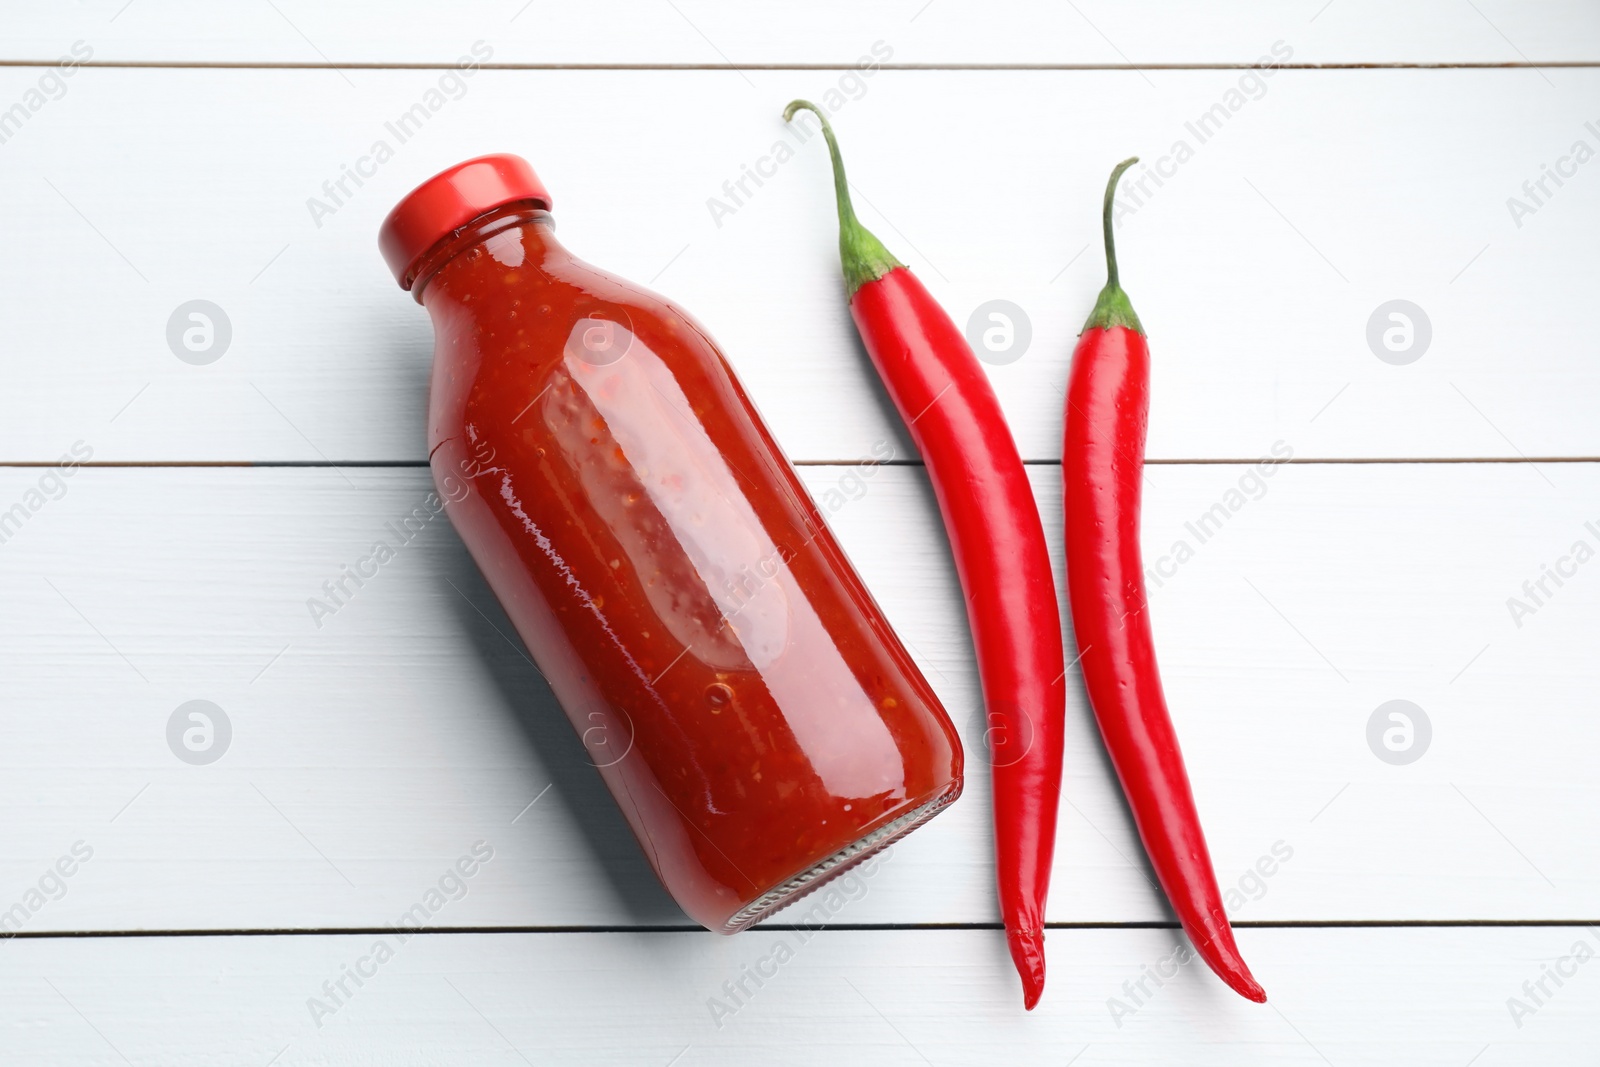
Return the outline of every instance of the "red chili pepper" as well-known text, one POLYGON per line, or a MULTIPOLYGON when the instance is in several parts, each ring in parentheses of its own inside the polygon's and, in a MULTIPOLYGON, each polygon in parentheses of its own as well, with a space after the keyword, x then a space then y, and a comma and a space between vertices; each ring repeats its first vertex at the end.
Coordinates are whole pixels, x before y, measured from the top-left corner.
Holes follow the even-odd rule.
POLYGON ((1252 1001, 1264 1002, 1267 997, 1240 956, 1226 916, 1159 677, 1150 624, 1140 548, 1140 509, 1149 394, 1149 355, 1145 331, 1120 285, 1112 231, 1113 195, 1118 179, 1136 158, 1117 165, 1108 182, 1102 212, 1109 279, 1081 333, 1073 358, 1066 401, 1063 467, 1067 577, 1072 618, 1086 691, 1145 847, 1161 885, 1198 953, 1230 987, 1252 1001))
POLYGON ((840 222, 840 251, 851 313, 869 355, 925 463, 941 512, 967 604, 986 708, 992 760, 999 898, 1010 950, 1023 983, 1026 1008, 1035 1007, 1044 985, 1044 913, 1052 862, 1062 770, 1065 670, 1060 613, 1041 520, 1025 470, 993 389, 961 331, 914 276, 855 217, 835 135, 817 106, 797 99, 783 113, 787 121, 801 108, 817 113, 830 151, 840 222))

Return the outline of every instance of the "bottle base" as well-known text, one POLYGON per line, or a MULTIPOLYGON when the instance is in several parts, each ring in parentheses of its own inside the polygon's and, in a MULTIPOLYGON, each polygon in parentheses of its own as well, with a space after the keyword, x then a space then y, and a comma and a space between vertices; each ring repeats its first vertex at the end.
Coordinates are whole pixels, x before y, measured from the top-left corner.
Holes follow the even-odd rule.
POLYGON ((962 784, 958 779, 929 801, 883 825, 779 886, 763 894, 729 918, 719 932, 731 934, 744 930, 766 917, 806 896, 916 829, 944 809, 960 795, 962 784))

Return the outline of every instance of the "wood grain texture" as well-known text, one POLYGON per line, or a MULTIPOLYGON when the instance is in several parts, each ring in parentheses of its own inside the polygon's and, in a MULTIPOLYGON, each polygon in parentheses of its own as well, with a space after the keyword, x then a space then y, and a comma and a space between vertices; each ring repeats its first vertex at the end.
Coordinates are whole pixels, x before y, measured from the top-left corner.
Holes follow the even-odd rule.
POLYGON ((1600 808, 1593 770, 1600 533, 1600 365, 1591 321, 1600 205, 1600 11, 1582 0, 1232 0, 1225 4, 920 0, 740 6, 710 0, 206 3, 194 0, 89 0, 8 10, 0 43, 0 465, 0 502, 0 1063, 52 1066, 250 1064, 1137 1064, 1499 1067, 1586 1062, 1596 1044, 1600 808), (374 248, 378 221, 417 181, 471 154, 524 153, 554 189, 563 239, 580 255, 681 301, 719 340, 969 743, 965 799, 827 896, 736 939, 696 932, 658 886, 565 720, 443 517, 398 532, 428 493, 422 430, 431 333, 425 315, 390 283, 374 248), (1023 1012, 996 921, 977 686, 958 591, 920 467, 856 468, 885 441, 914 461, 840 306, 830 191, 820 141, 786 132, 776 113, 798 95, 834 111, 862 215, 963 324, 994 299, 1020 306, 1032 337, 1022 357, 987 367, 1030 467, 1053 546, 1060 544, 1059 421, 1068 352, 1102 279, 1095 208, 1110 164, 1138 152, 1117 232, 1126 282, 1152 336, 1156 374, 1143 541, 1168 692, 1238 939, 1272 1002, 1246 1005, 1191 962, 1161 984, 1182 938, 1159 897, 1076 685, 1051 920, 1050 939, 1051 985, 1037 1014, 1023 1012), (233 336, 215 363, 183 363, 166 337, 176 308, 200 298, 223 308, 233 336), (1384 363, 1368 341, 1375 312, 1396 299, 1423 309, 1432 341, 1414 364, 1384 363), (184 763, 169 739, 176 710, 213 701, 232 732, 215 763, 184 763), (306 602, 381 537, 398 555, 318 626, 306 602), (1430 724, 1420 759, 1385 762, 1383 704, 1410 700, 1430 724), (1300 460, 1496 460, 1491 462, 1244 465, 1274 453, 1300 460), (1338 927, 1343 922, 1487 921, 1522 925, 1338 927), (494 68, 471 76, 447 71, 473 49, 494 68), (66 78, 50 66, 73 50, 91 64, 66 78), (387 125, 420 106, 426 116, 403 138, 387 125))
MULTIPOLYGON (((794 460, 852 462, 887 438, 912 455, 868 368, 840 299, 833 210, 820 138, 795 147, 777 113, 788 98, 837 90, 839 72, 725 71, 478 71, 402 145, 386 125, 439 88, 440 71, 317 70, 83 69, 2 145, 0 239, 17 253, 0 260, 0 287, 7 295, 7 388, 0 392, 0 461, 50 461, 80 438, 104 461, 419 461, 431 333, 426 317, 389 280, 374 247, 378 222, 405 191, 443 166, 491 149, 526 153, 554 191, 563 240, 580 255, 680 300, 719 338, 794 460), (168 320, 194 298, 220 304, 232 325, 230 348, 206 367, 180 362, 167 343, 168 320), (396 154, 314 220, 308 203, 382 141, 396 154), (756 166, 772 174, 758 187, 743 175, 756 166)), ((1281 438, 1302 458, 1600 456, 1600 367, 1588 305, 1599 280, 1600 170, 1568 158, 1578 140, 1598 149, 1600 70, 1471 70, 1199 71, 884 71, 849 85, 836 116, 863 218, 924 278, 960 324, 995 298, 1018 304, 1031 324, 1031 344, 1018 360, 989 368, 1025 457, 1058 456, 1061 394, 1073 338, 1103 278, 1095 214, 1108 165, 1136 150, 1171 178, 1130 177, 1120 238, 1124 279, 1151 334, 1156 365, 1149 454, 1157 459, 1255 459, 1281 438), (1368 319, 1394 298, 1419 304, 1432 326, 1430 347, 1410 366, 1387 364, 1368 347, 1368 319), (1513 220, 1506 202, 1544 179, 1540 207, 1513 220), (1216 107, 1228 116, 1203 141, 1189 128, 1216 107), (1559 188, 1543 175, 1546 164, 1576 170, 1559 188)), ((0 102, 25 98, 43 75, 35 68, 0 69, 0 102)))
POLYGON ((273 4, 220 6, 194 0, 92 0, 78 5, 24 7, 11 15, 1 58, 51 59, 76 38, 93 42, 100 61, 381 64, 450 62, 460 37, 492 39, 502 62, 529 64, 851 64, 874 39, 893 42, 898 62, 925 64, 1089 64, 1124 66, 1181 63, 1252 63, 1278 37, 1301 42, 1304 61, 1316 63, 1510 63, 1600 60, 1600 21, 1592 7, 1575 0, 1476 0, 1470 5, 1434 0, 1395 5, 1372 0, 1295 0, 1289 3, 1249 0, 1201 6, 1166 0, 1131 5, 1095 0, 1058 5, 1015 0, 906 0, 868 5, 835 0, 750 7, 707 0, 605 0, 577 5, 529 3, 524 0, 468 0, 443 7, 419 2, 318 4, 307 0, 274 0, 273 4))
MULTIPOLYGON (((406 909, 410 895, 482 838, 498 852, 474 893, 440 921, 458 927, 685 923, 653 879, 576 740, 442 516, 402 543, 395 530, 429 491, 422 469, 81 469, 0 548, 0 673, 7 681, 0 721, 0 909, 19 899, 79 839, 95 850, 62 897, 32 909, 26 931, 378 927, 406 909), (181 703, 213 700, 233 724, 231 747, 211 766, 186 766, 168 749, 167 722, 181 703), (398 555, 318 627, 307 603, 380 538, 398 555)), ((1597 464, 1528 465, 1468 464, 1245 467, 1182 464, 1148 470, 1146 558, 1163 573, 1151 606, 1167 687, 1222 883, 1238 920, 1596 919, 1600 872, 1593 850, 1574 846, 1600 833, 1590 754, 1595 750, 1593 628, 1600 584, 1584 565, 1518 626, 1506 602, 1583 540, 1595 548, 1597 464), (1398 698, 1420 705, 1433 731, 1421 760, 1393 767, 1368 748, 1368 721, 1381 704, 1398 698)), ((850 923, 981 922, 994 920, 988 795, 975 678, 959 594, 921 469, 809 467, 803 473, 866 580, 958 722, 970 752, 967 796, 899 847, 871 896, 851 906, 850 923)), ((1051 921, 1129 922, 1167 919, 1076 685, 1051 921)), ((1031 468, 1053 544, 1059 544, 1059 471, 1031 468)), ((23 501, 49 472, 0 470, 0 502, 23 501)))
POLYGON ((1600 942, 1593 929, 1245 930, 1239 942, 1273 999, 1259 1006, 1235 998, 1197 963, 1177 964, 1178 936, 1171 930, 1051 930, 1051 984, 1038 1011, 1023 1015, 999 931, 759 931, 723 939, 707 933, 420 935, 401 943, 395 935, 15 941, 0 947, 0 1037, 12 1062, 77 1067, 123 1064, 180 1067, 219 1063, 507 1065, 511 1064, 688 1065, 872 1063, 921 1067, 980 1063, 1096 1067, 1177 1063, 1219 1067, 1393 1067, 1484 1067, 1583 1063, 1593 1050, 1600 997, 1599 963, 1576 963, 1574 946, 1600 942), (1568 974, 1517 1027, 1507 1003, 1558 963, 1568 974), (328 1013, 313 1014, 309 1001, 335 1004, 322 987, 360 965, 368 976, 328 1013), (374 945, 388 944, 393 955, 379 964, 374 945), (1159 968, 1169 975, 1160 986, 1146 976, 1159 968), (747 996, 723 988, 743 980, 747 996))

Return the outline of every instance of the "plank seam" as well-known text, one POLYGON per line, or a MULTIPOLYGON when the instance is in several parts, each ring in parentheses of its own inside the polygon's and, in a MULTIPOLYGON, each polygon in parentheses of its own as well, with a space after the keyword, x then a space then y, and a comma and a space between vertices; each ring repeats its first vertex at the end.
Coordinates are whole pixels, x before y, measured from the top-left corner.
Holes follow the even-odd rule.
MULTIPOLYGON (((286 460, 174 461, 91 461, 73 464, 75 469, 257 468, 270 469, 428 469, 427 460, 363 460, 327 462, 286 460)), ((1273 461, 1272 466, 1365 465, 1460 465, 1483 464, 1515 465, 1600 463, 1600 456, 1492 457, 1298 457, 1273 461)), ((1145 458, 1146 466, 1232 466, 1260 464, 1262 457, 1194 458, 1145 458)), ((791 460, 794 467, 858 467, 862 462, 859 458, 791 460)), ((43 469, 61 467, 60 460, 0 462, 0 469, 43 469)), ((919 459, 877 461, 873 466, 919 468, 925 465, 919 459)), ((1023 459, 1024 466, 1060 467, 1059 459, 1023 459)))
MULTIPOLYGON (((338 64, 277 61, 92 60, 75 64, 78 69, 168 69, 372 71, 456 70, 456 63, 343 62, 338 64)), ((1040 63, 880 63, 878 71, 1120 71, 1134 73, 1153 71, 1206 71, 1259 69, 1259 62, 1179 62, 1142 64, 1040 63)), ((511 71, 856 71, 856 65, 832 63, 706 64, 640 63, 481 63, 477 69, 511 71)), ((1371 70, 1451 70, 1590 69, 1600 67, 1600 60, 1553 60, 1545 61, 1497 61, 1277 63, 1273 69, 1321 71, 1371 70)), ((59 66, 60 59, 0 59, 0 67, 39 68, 59 66)))
MULTIPOLYGON (((1232 922, 1235 929, 1406 929, 1429 928, 1458 929, 1487 928, 1588 928, 1600 925, 1600 919, 1431 919, 1427 920, 1251 920, 1232 922)), ((393 933, 391 926, 363 927, 196 929, 108 930, 98 931, 22 931, 0 938, 34 940, 192 937, 369 936, 393 933)), ((694 924, 478 926, 407 928, 408 934, 437 935, 530 934, 610 934, 629 933, 664 934, 709 932, 694 924)), ((754 926, 753 931, 796 932, 1002 931, 1002 923, 934 922, 926 923, 789 924, 765 923, 754 926)), ((1181 929, 1175 921, 1132 921, 1128 922, 1047 922, 1046 930, 1118 930, 1181 929)))

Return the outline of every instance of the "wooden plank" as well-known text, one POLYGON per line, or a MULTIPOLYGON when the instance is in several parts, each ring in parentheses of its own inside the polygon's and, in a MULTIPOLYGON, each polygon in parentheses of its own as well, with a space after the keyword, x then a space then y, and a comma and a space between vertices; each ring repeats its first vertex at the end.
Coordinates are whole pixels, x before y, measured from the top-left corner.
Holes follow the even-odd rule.
MULTIPOLYGON (((440 922, 453 926, 681 923, 452 532, 437 518, 403 544, 393 528, 426 498, 427 474, 419 469, 84 468, 60 485, 47 470, 0 468, 0 505, 52 496, 0 545, 0 768, 0 910, 20 900, 77 841, 94 850, 59 898, 29 904, 24 930, 343 928, 382 925, 479 838, 497 851, 483 878, 440 922), (232 724, 230 746, 209 766, 180 761, 166 733, 177 708, 190 700, 214 701, 232 724), (307 603, 379 538, 398 547, 397 557, 318 627, 307 603)), ((1581 539, 1593 554, 1600 464, 1365 465, 1250 467, 1177 464, 1148 470, 1146 554, 1159 579, 1152 608, 1170 696, 1220 875, 1239 920, 1593 919, 1600 879, 1594 850, 1572 846, 1600 835, 1591 753, 1600 739, 1592 707, 1600 582, 1568 557, 1581 539), (1392 766, 1368 746, 1371 717, 1390 700, 1414 701, 1432 725, 1422 759, 1392 766), (1531 615, 1508 610, 1526 580, 1546 582, 1531 615), (1558 588, 1541 574, 1544 563, 1574 573, 1558 588)), ((809 467, 803 473, 874 592, 957 720, 970 749, 964 800, 900 846, 871 896, 851 906, 851 923, 993 921, 989 813, 976 685, 958 592, 921 469, 809 467)), ((1054 921, 1151 921, 1166 917, 1076 687, 1069 710, 1068 774, 1051 916, 1054 921)), ((1053 543, 1059 544, 1059 472, 1031 468, 1053 543)))
POLYGON ((1595 61, 1600 27, 1592 7, 1573 0, 1525 4, 1490 0, 1468 5, 1426 0, 1397 7, 1372 0, 1343 0, 1333 9, 1320 0, 1286 4, 1249 0, 1198 7, 1171 0, 1124 5, 1098 0, 1057 6, 1014 0, 945 0, 863 5, 834 0, 808 5, 764 5, 758 10, 700 0, 661 4, 608 0, 580 5, 529 5, 520 0, 474 0, 442 7, 415 2, 320 5, 303 0, 280 0, 270 5, 215 5, 196 0, 96 0, 86 4, 22 10, 12 16, 3 55, 8 59, 51 59, 76 38, 92 42, 99 60, 149 62, 400 63, 450 62, 460 47, 477 36, 494 43, 497 60, 506 63, 807 64, 852 64, 877 39, 892 45, 896 63, 932 63, 1150 65, 1168 63, 1253 63, 1277 38, 1293 42, 1304 61, 1314 63, 1595 61))
POLYGON ((1245 1003, 1184 955, 1179 934, 1165 929, 1051 930, 1051 979, 1040 1008, 1024 1015, 999 931, 759 931, 727 939, 701 933, 397 935, 24 940, 0 947, 0 1033, 12 1061, 55 1065, 251 1063, 694 1064, 857 1062, 915 1065, 995 1062, 1086 1067, 1141 1064, 1461 1067, 1585 1062, 1596 1038, 1600 983, 1592 960, 1600 935, 1587 928, 1279 929, 1242 931, 1241 946, 1272 997, 1266 1006, 1245 1003), (1522 984, 1543 980, 1546 994, 1531 1000, 1522 984), (1512 998, 1531 1009, 1513 1017, 1512 998), (344 974, 359 967, 360 986, 344 974))
MULTIPOLYGON (((581 255, 679 299, 715 332, 795 460, 850 462, 886 438, 911 454, 864 361, 839 298, 831 195, 819 138, 774 170, 784 100, 837 90, 838 73, 804 71, 670 71, 480 71, 359 188, 314 220, 308 202, 390 135, 385 124, 439 86, 440 71, 350 71, 353 87, 328 70, 89 69, 79 72, 3 144, 0 235, 16 253, 0 264, 7 305, 7 387, 0 395, 0 461, 51 461, 81 438, 101 461, 420 461, 430 326, 387 278, 373 244, 380 218, 417 181, 456 160, 494 148, 527 153, 555 191, 564 240, 581 255), (196 298, 219 304, 231 324, 231 346, 211 365, 191 366, 169 348, 168 322, 196 298), (775 176, 732 196, 723 188, 757 165, 775 176)), ((1155 458, 1255 459, 1281 438, 1302 458, 1600 456, 1600 365, 1587 310, 1600 270, 1590 233, 1600 226, 1600 182, 1587 165, 1558 187, 1541 170, 1600 140, 1590 125, 1600 70, 1278 70, 1269 81, 1241 71, 878 71, 837 114, 863 213, 964 324, 989 300, 1012 301, 1031 321, 1031 347, 991 373, 1025 455, 1042 461, 1058 455, 1060 393, 1074 336, 1102 280, 1095 212, 1108 165, 1135 150, 1172 175, 1161 184, 1136 168, 1121 228, 1125 280, 1155 341, 1156 377, 1150 449, 1155 458), (1411 365, 1384 363, 1368 344, 1369 321, 1395 298, 1418 304, 1430 321, 1431 346, 1411 365), (1507 201, 1544 179, 1539 207, 1513 220, 1507 201), (1189 127, 1214 108, 1229 116, 1202 141, 1189 127)), ((0 101, 24 99, 42 76, 36 68, 0 69, 0 101)))

